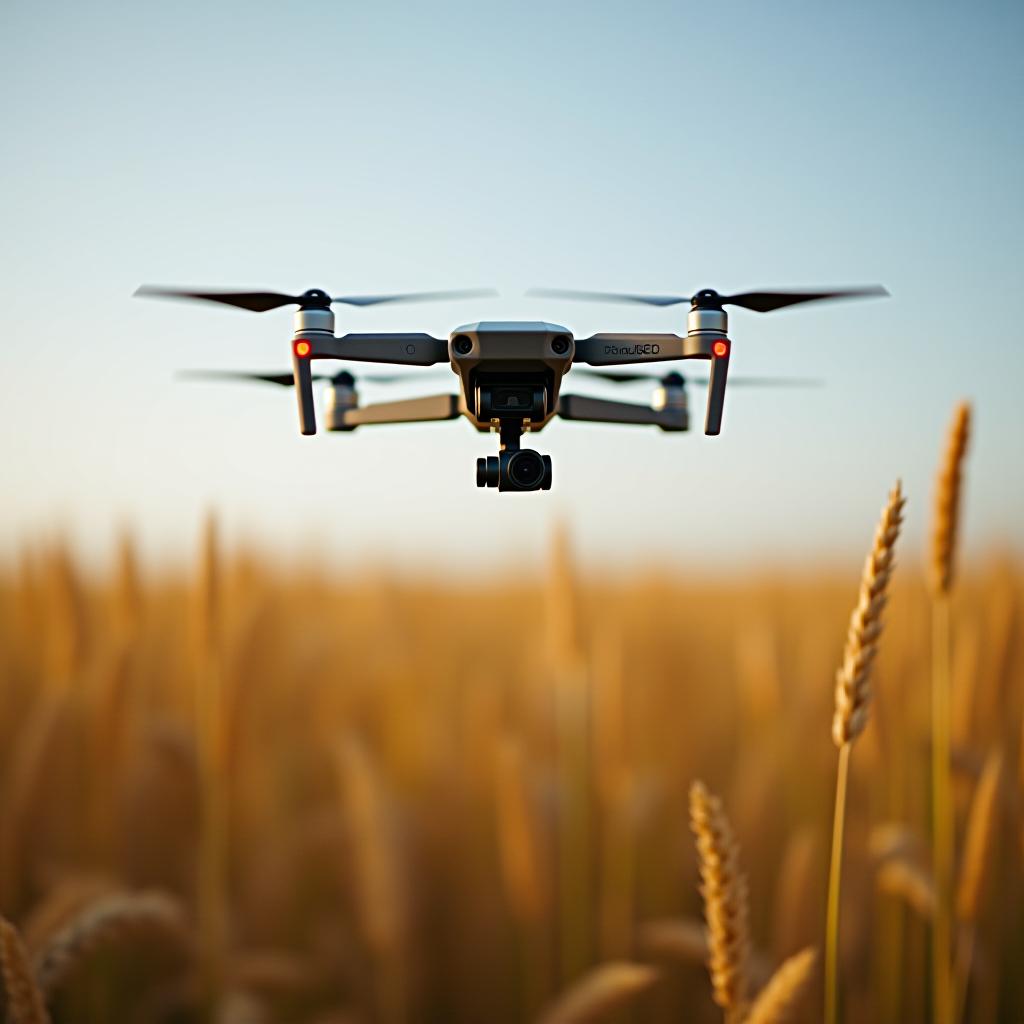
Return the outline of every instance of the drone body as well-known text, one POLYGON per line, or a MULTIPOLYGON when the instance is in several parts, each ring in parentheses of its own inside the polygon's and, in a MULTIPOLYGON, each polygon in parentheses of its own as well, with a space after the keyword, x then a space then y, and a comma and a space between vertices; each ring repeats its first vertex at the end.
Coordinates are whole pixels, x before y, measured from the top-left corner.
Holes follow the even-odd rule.
MULTIPOLYGON (((707 288, 690 297, 610 295, 573 292, 534 292, 548 296, 607 299, 665 306, 690 302, 686 333, 611 333, 576 339, 567 328, 549 322, 480 321, 454 329, 446 341, 423 333, 335 333, 334 302, 360 306, 433 298, 457 298, 479 293, 460 292, 335 298, 316 288, 294 297, 270 292, 196 292, 143 288, 137 294, 211 301, 261 312, 295 303, 291 374, 220 374, 295 386, 301 434, 316 434, 313 362, 326 359, 423 367, 447 363, 458 378, 459 392, 360 406, 353 374, 345 370, 330 378, 325 409, 328 430, 346 432, 362 425, 438 421, 465 417, 479 430, 499 433, 499 455, 477 460, 477 484, 505 491, 531 491, 551 488, 551 458, 520 446, 522 434, 538 432, 556 416, 573 421, 653 425, 671 433, 688 430, 689 418, 684 379, 677 371, 662 376, 655 400, 647 405, 562 393, 563 377, 580 364, 601 367, 698 358, 710 362, 705 434, 719 434, 732 344, 728 334, 727 303, 762 313, 806 301, 888 293, 879 288, 828 292, 751 292, 727 297, 707 288)), ((622 382, 649 378, 650 373, 603 374, 584 369, 575 371, 622 382)))

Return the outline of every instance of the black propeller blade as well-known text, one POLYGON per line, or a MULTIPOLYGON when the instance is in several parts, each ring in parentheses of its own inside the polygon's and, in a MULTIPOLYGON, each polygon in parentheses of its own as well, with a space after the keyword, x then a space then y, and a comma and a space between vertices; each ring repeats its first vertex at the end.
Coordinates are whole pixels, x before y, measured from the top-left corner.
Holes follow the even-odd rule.
POLYGON ((838 299, 866 297, 887 297, 890 293, 882 286, 870 286, 868 287, 815 292, 809 291, 747 292, 718 298, 720 302, 763 313, 802 303, 838 299))
MULTIPOLYGON (((630 383, 643 381, 660 382, 669 382, 675 384, 691 384, 707 386, 708 378, 685 377, 677 371, 666 373, 656 373, 648 371, 626 372, 602 372, 585 368, 575 368, 571 372, 614 383, 630 383)), ((825 385, 823 380, 811 378, 777 377, 757 377, 730 375, 728 379, 729 386, 764 387, 819 387, 825 385)))
MULTIPOLYGON (((294 376, 292 372, 280 373, 266 373, 224 370, 187 370, 178 372, 178 377, 187 379, 210 380, 221 380, 268 383, 290 388, 294 383, 294 376)), ((341 371, 335 374, 312 374, 313 381, 332 381, 350 386, 358 380, 376 383, 395 383, 417 380, 417 374, 361 374, 355 375, 348 371, 341 371)))
POLYGON ((493 296, 498 293, 492 289, 483 289, 333 297, 319 289, 311 289, 298 296, 269 291, 245 292, 182 290, 160 286, 142 285, 133 293, 139 297, 147 297, 207 301, 231 306, 255 312, 265 312, 291 305, 297 305, 303 308, 326 308, 333 303, 341 303, 360 307, 408 302, 448 300, 493 296))
POLYGON ((531 296, 577 300, 616 302, 643 304, 655 306, 668 306, 691 302, 689 298, 674 296, 641 295, 637 294, 587 291, 579 290, 538 288, 529 290, 525 293, 531 296))
POLYGON ((839 289, 828 291, 806 291, 802 290, 745 292, 732 295, 721 295, 712 289, 704 289, 689 297, 596 292, 555 289, 532 289, 526 294, 544 297, 632 303, 664 307, 686 303, 699 308, 720 308, 724 305, 732 305, 758 312, 765 313, 800 303, 847 298, 889 296, 888 291, 879 285, 860 288, 839 289))

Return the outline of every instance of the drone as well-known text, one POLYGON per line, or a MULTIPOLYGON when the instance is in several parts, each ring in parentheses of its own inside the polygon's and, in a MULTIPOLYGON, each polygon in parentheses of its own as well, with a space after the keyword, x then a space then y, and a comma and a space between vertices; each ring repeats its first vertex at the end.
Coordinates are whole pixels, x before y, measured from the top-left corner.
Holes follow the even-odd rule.
MULTIPOLYGON (((577 339, 565 326, 539 321, 482 321, 457 327, 445 341, 425 333, 352 333, 336 336, 333 305, 364 307, 405 302, 463 299, 497 294, 482 290, 335 296, 315 287, 302 293, 211 291, 142 286, 135 295, 218 303, 260 313, 296 305, 291 344, 291 373, 254 373, 230 371, 195 371, 188 376, 257 381, 296 389, 300 433, 313 436, 317 430, 313 382, 328 380, 325 413, 328 431, 349 432, 366 425, 444 421, 465 417, 478 431, 498 433, 499 455, 477 458, 476 485, 510 493, 549 490, 553 481, 551 457, 521 446, 523 434, 540 432, 555 416, 565 420, 609 424, 653 425, 669 433, 689 430, 687 381, 677 369, 660 375, 647 369, 608 373, 594 368, 695 359, 709 361, 704 434, 720 434, 731 349, 726 305, 764 314, 800 303, 889 295, 881 286, 812 291, 758 291, 724 295, 707 287, 687 297, 534 288, 528 295, 549 298, 621 302, 661 307, 689 304, 685 333, 600 333, 577 339), (314 360, 329 360, 419 367, 448 364, 458 379, 458 392, 360 406, 356 375, 346 369, 329 376, 312 372, 314 360), (562 380, 570 371, 617 384, 651 380, 659 385, 648 405, 561 392, 562 380)), ((757 386, 797 386, 816 383, 802 379, 736 378, 733 383, 757 386)), ((387 384, 412 379, 409 375, 359 378, 387 384)))

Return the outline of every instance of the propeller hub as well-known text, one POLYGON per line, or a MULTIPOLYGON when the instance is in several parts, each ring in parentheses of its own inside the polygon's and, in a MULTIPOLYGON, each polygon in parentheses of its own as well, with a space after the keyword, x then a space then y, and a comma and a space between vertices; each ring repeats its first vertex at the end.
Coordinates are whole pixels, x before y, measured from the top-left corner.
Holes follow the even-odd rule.
POLYGON ((299 298, 299 305, 301 310, 322 309, 329 309, 332 301, 330 296, 323 290, 314 288, 306 291, 299 298))
POLYGON ((713 289, 701 289, 692 296, 691 303, 691 309, 697 309, 718 310, 722 310, 722 298, 718 292, 713 289))

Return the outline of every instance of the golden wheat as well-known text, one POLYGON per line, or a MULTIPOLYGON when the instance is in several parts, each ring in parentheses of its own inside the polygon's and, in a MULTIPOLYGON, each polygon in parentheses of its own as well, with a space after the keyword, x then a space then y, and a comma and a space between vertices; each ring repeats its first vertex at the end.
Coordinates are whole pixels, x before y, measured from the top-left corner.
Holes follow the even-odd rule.
POLYGON ((934 501, 929 564, 931 585, 936 595, 948 595, 953 579, 956 543, 959 526, 962 480, 962 467, 969 439, 971 424, 971 406, 962 401, 955 408, 937 478, 934 501))
POLYGON ((706 920, 708 928, 709 966, 715 1002, 725 1011, 727 1019, 742 1020, 747 1008, 750 942, 747 882, 740 869, 738 845, 719 798, 711 794, 702 782, 696 780, 690 788, 690 818, 698 849, 706 920))
POLYGON ((745 1020, 745 1024, 782 1024, 791 1019, 792 1013, 804 994, 810 981, 818 952, 812 948, 808 948, 787 959, 777 970, 754 1002, 749 1014, 745 1020))
POLYGON ((937 896, 937 903, 932 938, 932 981, 934 1013, 937 1024, 954 1024, 956 997, 952 967, 952 893, 956 827, 951 778, 952 725, 951 720, 952 655, 950 591, 953 578, 961 499, 962 468, 970 432, 971 406, 962 402, 955 408, 936 484, 928 565, 932 596, 932 727, 931 746, 933 867, 937 896))
POLYGON ((875 533, 872 546, 863 569, 857 604, 851 617, 841 665, 836 676, 832 739, 840 749, 837 767, 826 925, 825 984, 825 1024, 835 1024, 838 1013, 838 958, 840 894, 849 766, 852 743, 865 729, 871 695, 870 683, 883 623, 882 615, 888 598, 888 589, 894 566, 895 543, 899 535, 904 501, 901 485, 899 480, 890 492, 875 533))
POLYGON ((954 983, 955 1017, 959 1020, 972 967, 976 933, 984 889, 987 882, 998 829, 1000 792, 1003 766, 1002 753, 997 750, 989 755, 971 803, 955 905, 957 919, 961 927, 961 934, 956 956, 957 963, 954 983))
POLYGON ((956 900, 956 913, 960 922, 974 922, 978 918, 983 888, 986 881, 997 834, 1000 789, 1002 774, 1002 756, 1000 751, 993 751, 987 758, 972 801, 966 830, 963 857, 956 900))
POLYGON ((850 620, 841 666, 837 671, 832 736, 837 747, 850 743, 865 729, 871 695, 870 682, 882 629, 882 615, 888 599, 888 589, 894 566, 895 544, 899 535, 905 501, 898 481, 889 496, 876 530, 872 546, 863 570, 858 600, 850 620))
POLYGON ((98 949, 112 946, 124 948, 126 944, 142 939, 150 939, 180 950, 188 947, 188 932, 184 915, 178 902, 166 894, 157 892, 142 892, 101 897, 82 910, 44 945, 34 959, 34 973, 42 992, 49 998, 81 964, 98 949))
POLYGON ((881 892, 896 896, 903 900, 925 921, 931 921, 934 915, 936 906, 936 896, 934 884, 930 871, 922 864, 903 856, 892 856, 885 860, 879 867, 876 874, 876 883, 881 892))
POLYGON ((582 1024, 599 1019, 611 1013, 651 987, 658 978, 658 972, 650 967, 626 962, 612 962, 595 968, 574 984, 553 1003, 539 1018, 539 1024, 582 1024))
POLYGON ((41 993, 28 962, 27 954, 18 931, 9 921, 0 916, 0 967, 2 973, 6 1006, 5 1020, 13 1024, 49 1024, 49 1017, 41 993))
MULTIPOLYGON (((827 569, 722 579, 658 569, 619 577, 599 565, 570 570, 564 559, 547 608, 541 579, 522 570, 481 600, 477 585, 391 573, 276 566, 252 555, 206 558, 213 585, 200 587, 196 571, 84 573, 71 561, 55 576, 46 548, 0 568, 0 866, 4 912, 21 926, 30 962, 107 895, 160 888, 181 903, 189 958, 147 933, 124 933, 90 955, 87 944, 54 991, 54 1014, 84 1024, 216 1021, 217 1014, 325 1024, 441 1019, 457 1024, 533 1021, 597 966, 643 958, 664 980, 617 1008, 601 997, 569 1011, 649 1021, 710 1020, 708 935, 679 823, 692 778, 715 776, 744 841, 751 927, 770 939, 775 963, 817 940, 834 749, 820 725, 831 717, 836 625, 849 616, 847 580, 827 569), (231 829, 222 876, 232 912, 218 999, 203 984, 209 947, 195 933, 201 798, 211 771, 222 788, 231 829), (207 660, 195 638, 212 608, 224 699, 214 764, 201 760, 195 686, 207 660), (572 658, 540 643, 549 611, 571 590, 572 658)), ((927 799, 929 589, 920 568, 905 575, 900 565, 877 659, 877 710, 858 744, 858 786, 851 785, 843 901, 843 1016, 847 1024, 929 1020, 926 859, 917 834, 930 817, 927 799)), ((966 827, 957 909, 971 908, 957 938, 958 1018, 981 1024, 1024 1014, 1024 991, 1011 982, 1021 956, 1020 803, 1006 781, 1017 778, 1024 651, 1024 574, 1011 556, 966 562, 957 581, 957 682, 962 691, 955 780, 966 827), (1008 757, 983 830, 986 759, 999 748, 1008 757)), ((767 998, 771 968, 748 939, 746 1003, 767 998)), ((796 1015, 809 1013, 816 977, 796 1015)))

